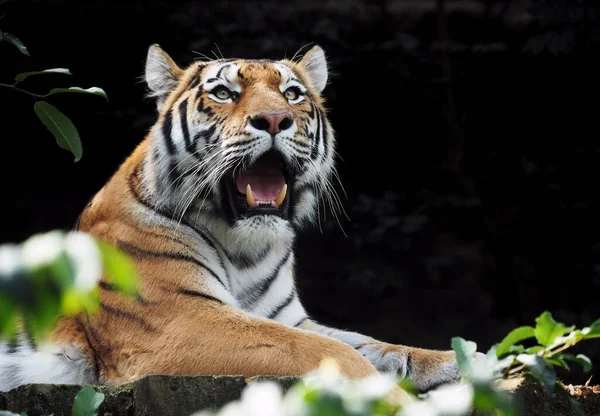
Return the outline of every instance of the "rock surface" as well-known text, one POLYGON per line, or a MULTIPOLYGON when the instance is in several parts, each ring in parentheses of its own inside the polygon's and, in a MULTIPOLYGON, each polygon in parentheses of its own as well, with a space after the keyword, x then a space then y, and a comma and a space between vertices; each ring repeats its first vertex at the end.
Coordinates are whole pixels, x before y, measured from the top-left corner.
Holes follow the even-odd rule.
MULTIPOLYGON (((152 375, 134 382, 116 387, 95 386, 96 390, 105 394, 105 398, 99 410, 99 415, 106 416, 188 416, 199 410, 217 409, 229 402, 240 398, 243 390, 249 384, 262 381, 276 381, 285 391, 301 379, 297 377, 283 377, 261 376, 246 379, 240 376, 174 376, 152 375)), ((600 415, 600 386, 565 386, 552 394, 547 393, 539 384, 528 380, 505 382, 500 388, 514 392, 519 416, 540 416, 544 415, 567 416, 574 414, 574 407, 579 408, 582 416, 591 416, 600 415)), ((56 415, 70 415, 73 401, 82 386, 68 385, 33 384, 22 386, 6 393, 0 393, 0 410, 7 410, 18 413, 27 412, 27 416, 56 415)))
MULTIPOLYGON (((247 385, 255 382, 268 380, 278 382, 285 391, 300 379, 295 377, 275 377, 263 376, 246 379, 240 376, 174 376, 155 375, 145 377, 137 381, 116 387, 94 386, 96 390, 105 394, 105 398, 99 409, 99 416, 148 416, 152 415, 171 416, 188 416, 199 410, 217 409, 229 402, 240 398, 242 391, 247 385)), ((5 393, 0 393, 0 410, 7 410, 18 413, 27 412, 27 416, 56 415, 70 415, 74 399, 82 387, 77 385, 32 384, 23 386, 5 393)))

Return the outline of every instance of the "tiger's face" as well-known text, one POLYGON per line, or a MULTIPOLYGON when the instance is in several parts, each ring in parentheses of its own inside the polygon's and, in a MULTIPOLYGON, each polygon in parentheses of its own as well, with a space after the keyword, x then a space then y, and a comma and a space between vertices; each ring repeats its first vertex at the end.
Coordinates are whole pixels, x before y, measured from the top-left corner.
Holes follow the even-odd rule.
POLYGON ((146 79, 152 95, 156 97, 160 116, 152 131, 152 170, 156 176, 155 191, 176 215, 210 216, 219 220, 233 240, 249 233, 273 237, 314 219, 319 200, 332 190, 330 179, 334 171, 333 157, 334 143, 333 131, 327 119, 321 95, 327 81, 327 66, 323 50, 315 45, 300 61, 227 59, 195 63, 184 69, 179 68, 164 51, 154 44, 149 50, 146 68, 146 79))

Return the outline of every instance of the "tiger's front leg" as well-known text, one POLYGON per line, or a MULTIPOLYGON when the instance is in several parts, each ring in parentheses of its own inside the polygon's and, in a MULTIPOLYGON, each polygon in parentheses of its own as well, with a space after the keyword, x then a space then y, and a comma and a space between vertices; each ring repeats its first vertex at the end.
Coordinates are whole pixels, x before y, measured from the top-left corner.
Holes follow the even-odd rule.
POLYGON ((310 319, 305 319, 297 327, 337 339, 353 347, 371 362, 379 372, 392 372, 397 374, 402 378, 407 378, 421 393, 434 388, 441 384, 456 382, 460 379, 460 375, 453 351, 443 351, 424 349, 386 343, 358 333, 329 328, 310 319))

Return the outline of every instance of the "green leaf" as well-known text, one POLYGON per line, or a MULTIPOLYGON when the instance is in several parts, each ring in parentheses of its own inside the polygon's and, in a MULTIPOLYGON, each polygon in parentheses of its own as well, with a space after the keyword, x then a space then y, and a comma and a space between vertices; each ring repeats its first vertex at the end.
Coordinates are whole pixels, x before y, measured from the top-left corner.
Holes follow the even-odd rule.
POLYGON ((561 355, 558 355, 553 357, 545 358, 545 360, 554 366, 561 367, 567 370, 570 370, 569 366, 561 355))
POLYGON ((416 385, 412 381, 407 378, 404 378, 397 383, 399 387, 410 395, 416 397, 418 394, 418 389, 416 385))
POLYGON ((15 76, 15 80, 19 82, 23 81, 24 80, 30 76, 35 75, 43 74, 56 73, 61 74, 72 75, 68 69, 64 68, 51 68, 53 69, 49 69, 40 71, 36 71, 26 72, 20 73, 15 76))
POLYGON ((564 324, 556 322, 552 317, 551 312, 546 311, 536 319, 535 336, 539 344, 543 346, 548 346, 554 343, 555 339, 574 329, 572 327, 567 329, 564 324))
POLYGON ((572 354, 566 353, 562 353, 564 354, 561 354, 563 359, 571 361, 581 365, 584 372, 589 372, 592 368, 592 363, 590 359, 586 356, 582 354, 579 354, 576 356, 572 354))
MULTIPOLYGON (((21 416, 17 414, 9 411, 1 410, 0 411, 0 416, 21 416)), ((23 413, 20 414, 23 415, 23 413)), ((26 413, 25 416, 27 416, 26 413)))
POLYGON ((581 330, 582 338, 583 339, 585 339, 600 338, 600 319, 598 319, 589 326, 581 330))
POLYGON ((526 350, 524 346, 520 344, 516 344, 518 345, 512 345, 509 349, 509 353, 516 353, 516 354, 525 352, 526 350))
POLYGON ((527 354, 536 354, 543 350, 545 348, 539 345, 537 345, 528 348, 523 351, 527 354))
POLYGON ((128 255, 118 248, 102 241, 96 238, 102 257, 104 273, 111 284, 115 285, 117 289, 130 296, 136 296, 139 291, 139 281, 137 271, 135 264, 128 255))
POLYGON ((463 376, 469 374, 471 367, 471 362, 475 357, 477 350, 477 344, 471 341, 467 341, 460 337, 453 337, 451 341, 451 345, 456 354, 456 358, 458 366, 460 371, 463 376))
POLYGON ((18 319, 17 307, 15 305, 10 292, 3 288, 0 291, 0 338, 7 339, 12 339, 16 338, 18 331, 17 323, 18 319))
POLYGON ((52 95, 60 93, 81 93, 100 96, 107 99, 107 95, 103 89, 97 87, 93 87, 85 89, 78 87, 70 87, 68 88, 56 88, 52 89, 48 95, 52 95))
POLYGON ((105 395, 97 392, 92 387, 88 386, 80 390, 76 396, 73 403, 71 416, 97 416, 99 405, 103 402, 105 395))
POLYGON ((497 356, 500 357, 507 353, 511 352, 511 347, 517 343, 521 341, 535 336, 535 331, 533 327, 529 326, 522 326, 511 331, 501 342, 496 351, 497 356))
POLYGON ((75 158, 75 162, 79 161, 82 156, 82 146, 78 131, 69 118, 52 105, 44 101, 39 101, 34 105, 34 109, 38 117, 41 121, 55 137, 59 146, 64 149, 72 152, 75 158))
POLYGON ((524 364, 530 372, 549 392, 553 393, 556 379, 556 375, 552 367, 540 356, 533 354, 521 354, 516 357, 516 360, 524 364))
POLYGON ((19 51, 25 55, 29 56, 29 53, 27 49, 20 39, 19 39, 15 36, 9 33, 3 32, 3 37, 7 42, 11 43, 19 49, 19 51))
POLYGON ((474 384, 473 407, 477 414, 490 414, 507 416, 510 415, 515 415, 515 408, 513 398, 506 392, 495 389, 491 384, 487 383, 488 384, 474 384))

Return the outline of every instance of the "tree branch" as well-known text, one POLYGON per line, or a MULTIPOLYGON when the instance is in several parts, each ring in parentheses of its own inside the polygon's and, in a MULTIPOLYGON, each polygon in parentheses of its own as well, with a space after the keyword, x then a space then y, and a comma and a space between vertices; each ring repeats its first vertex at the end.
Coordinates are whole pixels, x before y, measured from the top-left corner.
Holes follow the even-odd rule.
POLYGON ((20 92, 31 96, 35 98, 40 99, 46 98, 49 94, 43 95, 33 93, 29 91, 24 90, 15 86, 17 84, 12 84, 14 85, 0 83, 0 87, 3 87, 15 90, 20 92))

